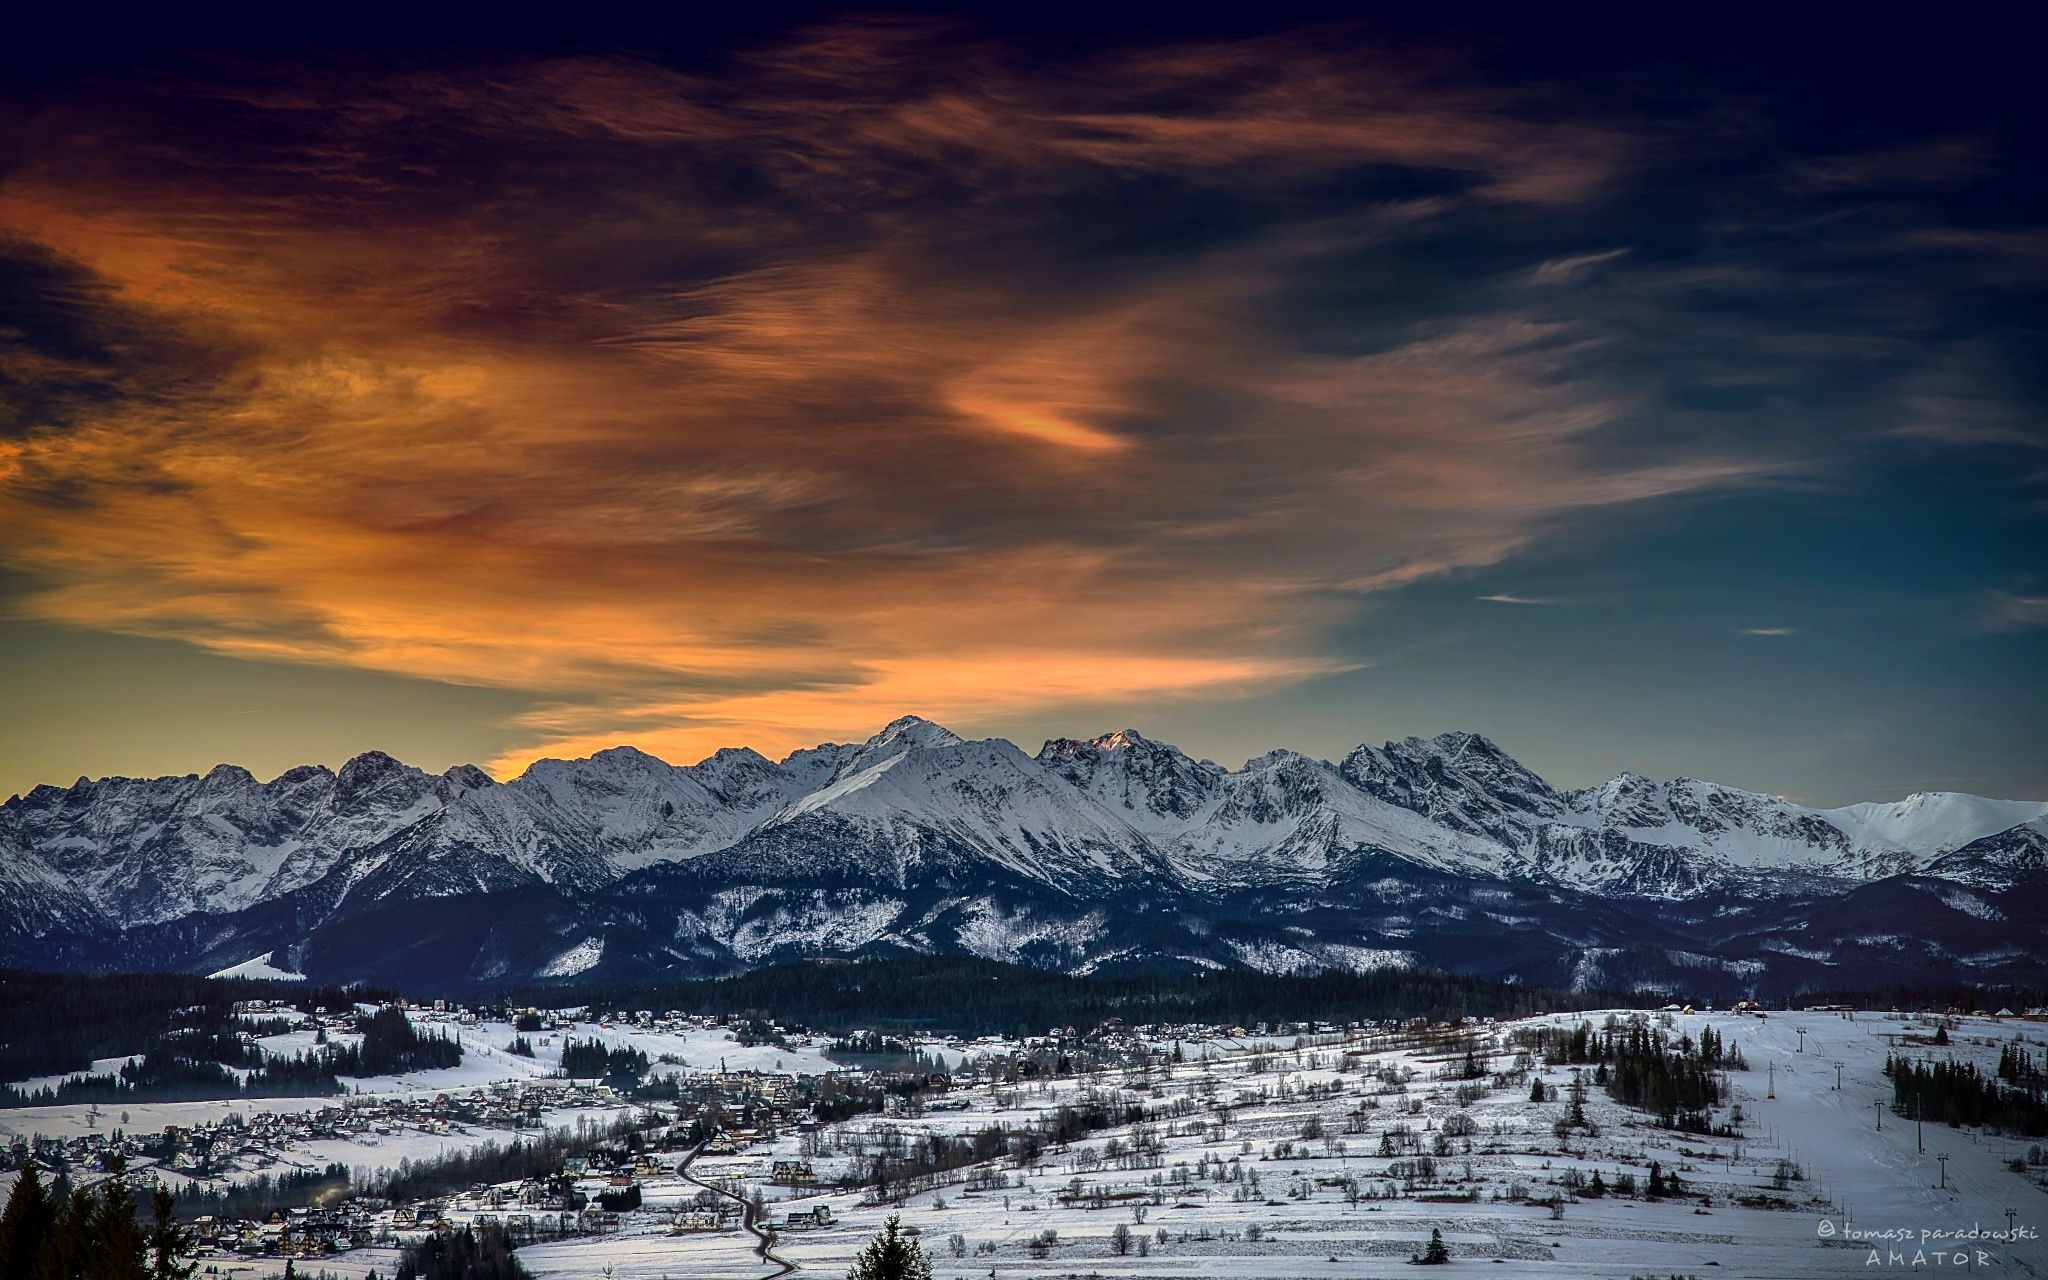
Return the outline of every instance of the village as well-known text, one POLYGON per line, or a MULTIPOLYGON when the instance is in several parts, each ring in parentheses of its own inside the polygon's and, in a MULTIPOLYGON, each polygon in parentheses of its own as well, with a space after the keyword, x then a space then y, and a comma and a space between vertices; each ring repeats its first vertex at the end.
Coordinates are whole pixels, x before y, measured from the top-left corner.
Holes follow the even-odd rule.
MULTIPOLYGON (((840 1036, 670 1012, 408 1007, 421 1030, 446 1029, 466 1050, 460 1067, 362 1082, 345 1098, 136 1105, 127 1118, 49 1107, 0 1112, 10 1163, 33 1158, 46 1178, 100 1179, 119 1157, 136 1183, 159 1181, 212 1210, 194 1215, 203 1275, 390 1276, 400 1246, 434 1233, 502 1229, 539 1277, 759 1276, 781 1264, 834 1276, 889 1212, 900 1213, 948 1275, 1176 1275, 1161 1265, 1219 1267, 1231 1276, 1378 1275, 1441 1231, 1454 1255, 1499 1258, 1517 1274, 1565 1274, 1588 1240, 1669 1258, 1673 1248, 1722 1275, 1782 1276, 1793 1248, 1799 1274, 1845 1274, 1865 1257, 1842 1246, 1881 1215, 2019 1229, 2048 1220, 2048 1156, 1990 1133, 1887 1122, 1883 1062, 1899 1051, 1988 1063, 2005 1049, 2042 1043, 2041 1011, 1884 1013, 1832 1007, 1712 1010, 1671 1006, 1507 1021, 1127 1027, 1116 1019, 1019 1038, 840 1036), (1547 1060, 1541 1047, 1580 1023, 1734 1042, 1724 1095, 1701 1130, 1675 1130, 1591 1087, 1592 1069, 1547 1060), (647 1057, 645 1070, 571 1079, 559 1067, 570 1043, 647 1057), (534 1057, 501 1052, 524 1034, 534 1057)), ((2048 1274, 2036 1239, 1993 1246, 2011 1275, 2048 1274)), ((340 1020, 263 1037, 273 1050, 350 1034, 340 1020)), ((281 1017, 278 1008, 250 1006, 251 1022, 281 1017)))

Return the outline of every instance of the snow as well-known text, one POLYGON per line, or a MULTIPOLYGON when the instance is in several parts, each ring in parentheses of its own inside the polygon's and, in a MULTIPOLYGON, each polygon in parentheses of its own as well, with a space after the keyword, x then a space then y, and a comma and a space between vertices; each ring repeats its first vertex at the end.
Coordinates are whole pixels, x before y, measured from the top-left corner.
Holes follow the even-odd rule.
MULTIPOLYGON (((1891 1098, 1882 1067, 1897 1038, 1930 1030, 1917 1016, 1868 1012, 1637 1014, 1666 1022, 1674 1036, 1713 1028, 1747 1059, 1716 1119, 1744 1110, 1741 1140, 1662 1131, 1592 1088, 1585 1106, 1597 1129, 1560 1142, 1551 1131, 1563 1102, 1529 1103, 1526 1083, 1481 1082, 1480 1096, 1460 1102, 1436 1073, 1461 1055, 1409 1038, 1350 1034, 1232 1038, 1197 1028, 1158 1029, 1147 1043, 1181 1046, 1184 1064, 952 1092, 953 1108, 886 1119, 872 1115, 696 1162, 696 1175, 763 1189, 778 1222, 793 1209, 829 1205, 835 1226, 781 1233, 777 1248, 810 1275, 838 1276, 891 1212, 919 1231, 940 1280, 985 1276, 1154 1280, 1199 1275, 1238 1280, 1413 1276, 1405 1258, 1439 1228, 1454 1256, 1444 1275, 1581 1278, 1684 1274, 1755 1280, 1862 1275, 1874 1270, 1860 1232, 1932 1233, 2003 1230, 2008 1206, 2024 1228, 2048 1228, 2048 1194, 2004 1165, 2026 1142, 1930 1124, 1924 1133, 1875 1105, 1891 1098), (1101 1130, 1047 1151, 1036 1169, 997 1161, 1002 1190, 971 1192, 963 1180, 889 1204, 865 1204, 856 1193, 763 1186, 773 1159, 810 1158, 828 1181, 854 1166, 865 1143, 1023 1124, 1090 1091, 1116 1089, 1179 1118, 1150 1124, 1160 1154, 1134 1162, 1106 1155, 1111 1139, 1128 1148, 1134 1129, 1101 1130), (1375 1189, 1400 1180, 1376 1144, 1397 1123, 1429 1135, 1460 1110, 1475 1122, 1470 1148, 1437 1158, 1448 1189, 1477 1188, 1478 1199, 1428 1199, 1426 1193, 1351 1201, 1326 1179, 1354 1178, 1375 1189), (1563 1218, 1506 1195, 1515 1183, 1547 1195, 1565 1170, 1642 1176, 1653 1158, 1711 1200, 1570 1199, 1563 1218), (1240 1197, 1248 1181, 1173 1180, 1199 1163, 1258 1177, 1259 1193, 1240 1197), (1114 1255, 1107 1240, 1118 1222, 1147 1235, 1151 1256, 1114 1255), (1797 1162, 1806 1176, 1775 1193, 1770 1174, 1781 1159, 1797 1162), (1074 1184, 1105 1193, 1104 1208, 1062 1196, 1074 1184), (1777 1209, 1736 1204, 1761 1189, 1788 1202, 1777 1209), (1059 1241, 1038 1259, 1028 1242, 1049 1228, 1059 1241), (957 1231, 969 1253, 956 1261, 946 1242, 957 1231), (1326 1139, 1301 1137, 1312 1120, 1326 1139)), ((552 1280, 756 1277, 768 1274, 739 1231, 669 1235, 666 1212, 696 1189, 666 1172, 644 1180, 649 1211, 628 1215, 617 1234, 532 1245, 519 1254, 534 1275, 552 1280)), ((411 1092, 550 1072, 565 1033, 681 1058, 697 1069, 828 1072, 819 1041, 743 1048, 716 1027, 633 1028, 583 1020, 572 1031, 535 1034, 537 1062, 495 1051, 512 1033, 505 1024, 450 1025, 472 1056, 457 1070, 363 1083, 365 1091, 411 1092)), ((368 1170, 507 1135, 480 1128, 457 1134, 399 1133, 303 1142, 277 1153, 268 1169, 341 1163, 368 1170)), ((1953 1019, 1949 1047, 1902 1049, 1990 1065, 2017 1038, 2039 1053, 2048 1028, 2012 1020, 1953 1019)), ((225 1113, 317 1109, 329 1099, 131 1106, 127 1132, 144 1133, 225 1113)), ((88 1132, 84 1107, 0 1111, 0 1137, 88 1132)), ((1985 1275, 2048 1277, 2048 1255, 2037 1237, 2014 1246, 1983 1240, 1985 1275)), ((1483 1026, 1492 1071, 1512 1069, 1507 1033, 1538 1024, 1603 1023, 1604 1011, 1483 1026)), ((918 1045, 953 1062, 1014 1046, 996 1037, 971 1043, 925 1038, 918 1045)), ((328 1261, 336 1276, 393 1271, 388 1249, 328 1261)), ((1570 1068, 1537 1066, 1554 1090, 1569 1085, 1570 1068)), ((549 1125, 572 1123, 584 1110, 547 1113, 549 1125)), ((286 1050, 310 1032, 266 1039, 286 1050)))
POLYGON ((575 946, 563 952, 542 968, 541 975, 547 977, 567 977, 582 973, 598 964, 602 959, 604 952, 603 939, 588 936, 575 946))
MULTIPOLYGON (((1870 1103, 1890 1097, 1881 1069, 1890 1034, 1914 1025, 1875 1014, 1744 1015, 1673 1015, 1674 1034, 1713 1026, 1748 1057, 1749 1069, 1731 1073, 1734 1098, 1750 1117, 1743 1142, 1656 1130, 1594 1088, 1586 1107, 1600 1130, 1561 1149, 1548 1130, 1562 1103, 1529 1104, 1526 1089, 1493 1089, 1472 1105, 1478 1201, 1435 1202, 1410 1196, 1351 1204, 1316 1178, 1345 1175, 1385 1184, 1390 1160, 1372 1155, 1371 1136, 1397 1120, 1434 1128, 1457 1107, 1430 1077, 1444 1059, 1416 1050, 1352 1051, 1361 1070, 1336 1071, 1341 1043, 1295 1050, 1286 1042, 1194 1036, 1181 1040, 1188 1064, 1135 1081, 1114 1074, 1096 1084, 1133 1087, 1157 1100, 1237 1097, 1221 1139, 1205 1124, 1167 1133, 1161 1159, 1128 1169, 1096 1159, 1119 1130, 1089 1135, 1033 1171, 1006 1170, 1025 1184, 976 1195, 959 1182, 891 1204, 865 1205, 855 1194, 762 1187, 777 1213, 824 1202, 840 1221, 827 1229, 783 1232, 776 1247, 809 1274, 840 1275, 890 1212, 918 1231, 940 1280, 982 1276, 1142 1278, 1213 1276, 1239 1280, 1411 1276, 1406 1257, 1439 1228, 1454 1256, 1445 1273, 1517 1278, 1706 1275, 1757 1280, 1860 1275, 1887 1268, 1848 1234, 1882 1231, 1929 1233, 2003 1229, 2009 1204, 2023 1226, 2048 1227, 2048 1197, 2002 1167, 2013 1143, 1930 1126, 1924 1155, 1910 1125, 1887 1114, 1879 1132, 1870 1103), (1560 1221, 1539 1207, 1493 1198, 1514 1181, 1543 1194, 1565 1167, 1641 1176, 1654 1158, 1712 1200, 1573 1199, 1560 1221), (1149 1188, 1152 1175, 1201 1158, 1242 1162, 1263 1181, 1261 1196, 1170 1194, 1136 1226, 1128 1209, 1062 1203, 1059 1193, 1074 1182, 1118 1195, 1149 1188), (1305 1118, 1320 1114, 1325 1132, 1337 1136, 1371 1070, 1414 1071, 1406 1091, 1421 1113, 1404 1118, 1386 1100, 1345 1152, 1297 1139, 1305 1118), (1732 1197, 1766 1187, 1780 1158, 1796 1160, 1807 1175, 1786 1193, 1791 1209, 1743 1208, 1732 1197), (1147 1258, 1112 1253, 1107 1237, 1119 1221, 1148 1236, 1168 1232, 1147 1258), (1048 1227, 1059 1240, 1041 1260, 1026 1245, 1048 1227), (1344 1088, 1325 1100, 1299 1091, 1306 1084, 1344 1088), (956 1261, 946 1242, 957 1231, 969 1253, 956 1261), (1939 1189, 1938 1153, 1949 1154, 1947 1190, 1939 1189), (1297 1150, 1282 1158, 1274 1144, 1292 1138, 1297 1150), (1833 1062, 1846 1064, 1838 1093, 1833 1062)), ((670 1237, 656 1219, 602 1239, 565 1240, 520 1251, 535 1275, 563 1280, 611 1272, 626 1280, 765 1276, 738 1232, 670 1237)), ((835 1128, 840 1132, 965 1133, 994 1121, 1020 1123, 1088 1087, 1070 1079, 1016 1092, 988 1088, 967 1093, 968 1109, 884 1122, 868 1116, 835 1128)), ((771 1160, 795 1155, 792 1138, 736 1156, 698 1161, 697 1172, 759 1186, 771 1160)), ((2048 1256, 2034 1239, 2013 1247, 1986 1241, 1985 1275, 2048 1276, 2048 1256)), ((2013 1026, 1965 1020, 1954 1051, 1985 1063, 2014 1032, 2013 1026)), ((846 1156, 813 1158, 822 1174, 850 1166, 846 1156)), ((1544 1068, 1553 1088, 1567 1083, 1567 1069, 1544 1068)))
POLYGON ((276 966, 273 961, 276 952, 268 952, 237 965, 212 973, 211 978, 241 978, 282 981, 305 981, 305 975, 276 966))
POLYGON ((94 1060, 89 1068, 83 1071, 40 1076, 12 1083, 13 1087, 23 1092, 32 1094, 47 1089, 54 1089, 65 1082, 92 1076, 117 1075, 122 1068, 133 1062, 139 1061, 141 1055, 133 1054, 94 1060))
POLYGON ((1859 804, 1817 812, 1864 843, 1923 853, 1947 852, 1985 836, 2048 817, 2048 802, 1996 800, 1960 793, 1917 793, 1899 802, 1859 804))
MULTIPOLYGON (((1352 884, 1364 864, 1389 857, 1484 884, 1537 883, 1602 894, 1681 899, 1719 891, 1774 897, 1773 876, 1804 890, 1915 871, 1996 890, 2038 858, 2048 803, 1937 793, 1823 810, 1701 780, 1624 774, 1597 788, 1559 792, 1475 733, 1358 747, 1339 765, 1278 749, 1229 770, 1127 729, 1085 741, 1057 739, 1032 759, 1003 739, 968 741, 927 720, 904 716, 858 746, 824 745, 777 762, 734 748, 681 768, 626 746, 578 760, 543 760, 502 786, 466 765, 435 776, 371 751, 335 771, 305 766, 265 783, 229 765, 199 777, 100 780, 40 789, 0 806, 0 892, 22 901, 33 928, 109 929, 209 912, 230 913, 324 880, 322 902, 366 892, 404 897, 541 882, 594 893, 641 868, 708 857, 735 902, 767 885, 800 888, 806 876, 850 887, 846 895, 797 901, 754 922, 740 908, 683 914, 676 957, 649 946, 632 958, 664 964, 684 954, 745 962, 808 946, 844 951, 882 940, 928 949, 952 942, 888 912, 930 866, 1054 891, 1039 902, 1103 900, 1137 885, 1164 885, 1231 902, 1240 891, 1271 888, 1311 895, 1352 884), (2025 836, 1997 849, 1970 846, 2006 831, 2025 836)), ((1089 935, 1085 905, 1068 922, 1035 919, 1010 898, 967 922, 964 949, 1000 958, 1047 946, 1068 948, 1072 967, 1099 965, 1114 940, 1089 935)), ((576 978, 604 960, 604 935, 591 922, 540 949, 532 971, 491 978, 576 978)), ((1297 949, 1254 949, 1261 968, 1332 966, 1352 948, 1370 965, 1386 935, 1304 938, 1297 949)), ((295 978, 281 949, 215 972, 280 979, 295 978)), ((204 968, 251 953, 226 935, 204 968)), ((1957 895, 1950 906, 1995 921, 1982 899, 1957 895)))

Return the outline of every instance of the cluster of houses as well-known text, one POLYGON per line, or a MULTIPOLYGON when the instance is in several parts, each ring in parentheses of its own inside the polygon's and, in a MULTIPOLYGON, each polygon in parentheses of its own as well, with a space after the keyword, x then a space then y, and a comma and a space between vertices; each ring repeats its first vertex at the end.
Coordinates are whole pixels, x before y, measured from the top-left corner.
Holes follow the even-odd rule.
MULTIPOLYGON (((663 1094, 641 1111, 659 1110, 665 1123, 641 1130, 649 1150, 569 1155, 551 1174, 398 1203, 356 1193, 339 1177, 308 1205, 268 1212, 258 1219, 201 1216, 192 1225, 207 1255, 316 1259, 367 1247, 386 1247, 424 1233, 494 1223, 520 1239, 618 1230, 628 1212, 665 1215, 672 1233, 737 1230, 744 1212, 740 1200, 685 1183, 678 1165, 690 1145, 711 1156, 738 1154, 784 1134, 816 1131, 810 1083, 782 1073, 720 1070, 665 1072, 663 1094)), ((351 1097, 296 1113, 251 1110, 137 1136, 106 1118, 105 1128, 66 1138, 44 1137, 12 1155, 73 1176, 109 1169, 120 1156, 139 1184, 208 1185, 307 1166, 304 1150, 319 1141, 370 1147, 410 1134, 443 1135, 539 1128, 553 1112, 575 1108, 618 1108, 623 1096, 604 1083, 538 1076, 430 1094, 351 1097)), ((1356 1027, 1321 1022, 1134 1027, 1109 1017, 1091 1027, 1063 1026, 1024 1042, 948 1040, 943 1046, 957 1065, 933 1072, 916 1091, 924 1107, 968 1106, 947 1092, 997 1083, 1021 1061, 1055 1054, 1134 1062, 1157 1056, 1167 1040, 1267 1036, 1307 1037, 1340 1034, 1356 1027)), ((573 1032, 581 1025, 672 1032, 736 1024, 728 1020, 648 1010, 587 1012, 577 1019, 535 1009, 477 1010, 437 1001, 404 1005, 409 1018, 425 1025, 519 1020, 528 1031, 573 1032)), ((257 1024, 288 1019, 301 1031, 350 1032, 354 1027, 352 1011, 306 1015, 286 1003, 251 999, 235 1011, 257 1024)), ((767 1180, 803 1195, 825 1181, 808 1160, 776 1158, 767 1180)), ((830 1206, 812 1203, 791 1208, 776 1230, 800 1230, 831 1225, 830 1206)), ((781 1042, 784 1027, 756 1021, 743 1027, 750 1042, 781 1042)), ((892 1112, 906 1104, 894 1090, 880 1104, 892 1112)))
POLYGON ((284 1153, 317 1141, 374 1142, 412 1132, 437 1136, 462 1134, 478 1128, 514 1130, 541 1126, 546 1111, 616 1105, 617 1094, 602 1084, 540 1078, 523 1082, 501 1082, 464 1090, 409 1097, 356 1097, 304 1112, 232 1111, 221 1117, 140 1135, 123 1127, 115 1117, 95 1110, 92 1131, 69 1137, 39 1135, 28 1141, 22 1155, 49 1170, 106 1171, 118 1156, 130 1166, 136 1180, 148 1185, 167 1172, 200 1181, 277 1168, 284 1153))
MULTIPOLYGON (((689 1186, 679 1179, 693 1119, 716 1116, 719 1125, 701 1145, 703 1154, 738 1154, 783 1132, 802 1132, 816 1127, 793 1075, 720 1071, 679 1074, 676 1098, 658 1107, 668 1124, 645 1132, 655 1148, 629 1154, 596 1152, 565 1157, 553 1175, 494 1185, 478 1184, 454 1194, 394 1205, 368 1196, 340 1196, 332 1206, 273 1213, 264 1221, 198 1223, 203 1244, 216 1253, 317 1258, 368 1246, 382 1247, 426 1233, 495 1223, 518 1240, 618 1231, 634 1208, 666 1217, 671 1232, 739 1230, 743 1207, 734 1199, 689 1186), (642 1202, 642 1190, 660 1187, 658 1200, 642 1202)), ((480 1123, 513 1107, 531 1119, 559 1107, 617 1102, 605 1086, 546 1079, 491 1086, 413 1103, 378 1100, 291 1117, 263 1117, 315 1137, 368 1118, 374 1123, 480 1123)), ((814 1186, 820 1180, 806 1161, 782 1161, 785 1186, 814 1186)), ((797 1229, 830 1223, 830 1209, 820 1206, 798 1210, 784 1226, 797 1229)))

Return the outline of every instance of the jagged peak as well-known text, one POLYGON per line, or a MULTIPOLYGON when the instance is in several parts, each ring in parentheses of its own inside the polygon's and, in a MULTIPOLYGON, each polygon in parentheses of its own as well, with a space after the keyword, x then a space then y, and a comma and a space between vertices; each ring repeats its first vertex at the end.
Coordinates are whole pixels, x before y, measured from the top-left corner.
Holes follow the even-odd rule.
POLYGON ((816 760, 841 758, 859 749, 860 744, 833 742, 825 742, 814 746, 794 749, 775 762, 785 769, 799 766, 816 760))
POLYGON ((750 746, 721 747, 697 763, 697 767, 710 766, 725 768, 745 765, 774 767, 775 763, 750 746))
POLYGON ((276 775, 267 785, 291 785, 310 778, 323 777, 331 779, 335 776, 334 771, 324 764, 315 763, 293 766, 276 775))
POLYGON ((1246 760, 1241 772, 1275 768, 1287 765, 1305 765, 1318 768, 1325 767, 1325 762, 1290 748, 1275 748, 1246 760))
POLYGON ((1383 748, 1386 753, 1411 756, 1434 756, 1449 764, 1477 755, 1520 769, 1522 764, 1483 733, 1465 730, 1450 730, 1425 738, 1415 735, 1405 737, 1397 742, 1387 742, 1383 748))
POLYGON ((594 765, 600 772, 666 770, 674 767, 657 757, 631 744, 622 744, 597 751, 586 757, 563 758, 559 757, 545 757, 532 761, 520 776, 588 772, 594 765))
POLYGON ((1463 730, 1451 730, 1439 733, 1432 738, 1432 742, 1448 750, 1467 750, 1475 748, 1491 754, 1506 755, 1495 743, 1482 732, 1463 730))
POLYGON ((965 741, 960 736, 947 728, 921 716, 912 714, 902 716, 890 722, 866 741, 870 747, 887 745, 901 741, 919 746, 948 745, 965 741))
POLYGON ((451 767, 440 776, 452 784, 468 790, 476 790, 496 786, 496 779, 480 767, 473 764, 463 763, 451 767))
POLYGON ((1173 754, 1185 757, 1185 753, 1173 745, 1149 738, 1133 728, 1125 728, 1084 739, 1061 737, 1046 740, 1035 758, 1042 762, 1085 755, 1096 756, 1117 752, 1173 754))
POLYGON ((905 715, 892 721, 843 758, 833 772, 832 779, 836 781, 916 751, 963 746, 966 740, 943 726, 917 715, 905 715))
POLYGON ((664 760, 631 744, 622 744, 593 753, 589 760, 594 763, 600 762, 641 767, 658 766, 662 768, 674 767, 664 760))
POLYGON ((337 773, 337 778, 345 783, 357 783, 379 775, 408 771, 410 767, 381 750, 373 749, 358 754, 348 759, 337 773))

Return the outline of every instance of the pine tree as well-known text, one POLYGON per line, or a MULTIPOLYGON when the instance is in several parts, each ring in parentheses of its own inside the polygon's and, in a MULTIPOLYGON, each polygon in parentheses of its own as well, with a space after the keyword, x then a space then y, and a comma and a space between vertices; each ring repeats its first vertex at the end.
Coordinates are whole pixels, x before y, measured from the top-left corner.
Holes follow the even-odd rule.
POLYGON ((100 1186, 92 1226, 91 1255, 94 1260, 90 1274, 97 1280, 149 1280, 145 1265, 147 1246, 137 1220, 133 1188, 128 1177, 125 1161, 117 1155, 112 1162, 109 1178, 100 1186))
POLYGON ((43 1248, 55 1225, 56 1207, 32 1159, 24 1166, 0 1219, 0 1276, 31 1276, 43 1248))
POLYGON ((98 1207, 97 1199, 89 1189, 73 1189, 61 1206, 52 1230, 45 1240, 35 1271, 30 1274, 37 1280, 79 1280, 95 1274, 92 1241, 98 1207))
POLYGON ((916 1239, 901 1234, 899 1216, 891 1215, 887 1220, 883 1232, 872 1240, 856 1259, 847 1280, 931 1280, 931 1266, 916 1239))
POLYGON ((1430 1241, 1424 1252, 1415 1260, 1421 1265, 1438 1265, 1447 1264, 1450 1260, 1450 1256, 1441 1236, 1440 1229, 1432 1228, 1430 1241))
POLYGON ((192 1234, 180 1227, 175 1217, 175 1201, 169 1190, 159 1185, 152 1198, 153 1219, 147 1238, 150 1262, 150 1280, 190 1280, 197 1270, 195 1239, 192 1234))

